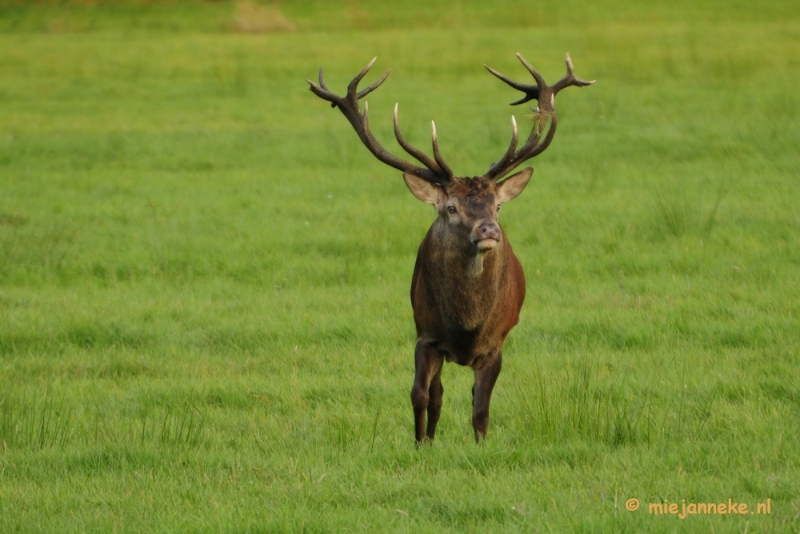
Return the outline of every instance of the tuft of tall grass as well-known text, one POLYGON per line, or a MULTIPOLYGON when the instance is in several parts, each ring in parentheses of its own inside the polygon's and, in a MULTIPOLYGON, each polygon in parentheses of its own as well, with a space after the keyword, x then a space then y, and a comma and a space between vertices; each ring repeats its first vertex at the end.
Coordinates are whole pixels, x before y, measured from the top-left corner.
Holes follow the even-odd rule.
POLYGON ((576 364, 565 364, 563 379, 559 380, 541 371, 537 364, 533 378, 524 386, 520 377, 516 376, 513 380, 521 421, 520 427, 525 437, 545 443, 558 443, 573 440, 583 440, 615 446, 650 443, 658 426, 652 401, 648 393, 633 395, 628 394, 623 383, 617 381, 607 385, 598 382, 596 366, 585 357, 579 359, 576 364))
MULTIPOLYGON (((206 412, 201 413, 194 405, 190 399, 177 405, 170 404, 165 407, 160 423, 155 429, 156 433, 155 437, 158 444, 168 446, 193 449, 203 445, 204 439, 206 412)), ((145 440, 147 420, 146 414, 142 419, 142 430, 141 439, 145 440)))
POLYGON ((206 441, 206 422, 207 410, 200 407, 193 392, 188 398, 181 400, 171 400, 152 406, 145 401, 140 410, 139 416, 126 418, 127 424, 121 424, 117 414, 111 415, 109 411, 95 402, 95 442, 108 446, 115 446, 135 444, 145 448, 152 446, 190 450, 200 448, 206 441))
POLYGON ((724 198, 731 191, 731 186, 720 184, 717 189, 710 205, 705 205, 701 197, 693 197, 686 188, 677 186, 654 192, 651 204, 651 210, 656 235, 663 236, 681 237, 687 235, 709 235, 715 227, 718 210, 724 198))
POLYGON ((71 409, 64 402, 66 392, 58 401, 49 387, 41 398, 27 392, 19 395, 7 390, 0 398, 0 439, 3 449, 16 448, 35 450, 50 448, 63 448, 69 441, 73 433, 73 421, 71 409))
POLYGON ((712 432, 707 423, 712 419, 715 400, 720 394, 719 388, 714 387, 706 394, 689 393, 685 388, 671 396, 656 396, 649 387, 637 387, 624 378, 616 378, 609 383, 600 380, 598 366, 587 358, 582 356, 576 363, 565 363, 560 379, 535 367, 535 375, 524 382, 521 376, 515 376, 513 384, 520 416, 521 437, 544 443, 562 443, 570 441, 582 441, 605 444, 613 447, 694 440, 712 432))

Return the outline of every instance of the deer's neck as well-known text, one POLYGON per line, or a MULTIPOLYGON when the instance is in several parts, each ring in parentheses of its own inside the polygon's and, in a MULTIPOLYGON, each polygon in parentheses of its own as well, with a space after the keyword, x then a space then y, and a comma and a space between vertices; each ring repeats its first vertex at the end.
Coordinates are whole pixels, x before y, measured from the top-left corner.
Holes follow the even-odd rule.
POLYGON ((449 232, 434 228, 430 236, 432 243, 428 250, 432 252, 428 264, 435 281, 431 288, 435 294, 435 299, 445 322, 449 326, 471 331, 481 326, 493 310, 500 294, 505 271, 507 249, 504 236, 494 249, 481 254, 466 246, 449 232))

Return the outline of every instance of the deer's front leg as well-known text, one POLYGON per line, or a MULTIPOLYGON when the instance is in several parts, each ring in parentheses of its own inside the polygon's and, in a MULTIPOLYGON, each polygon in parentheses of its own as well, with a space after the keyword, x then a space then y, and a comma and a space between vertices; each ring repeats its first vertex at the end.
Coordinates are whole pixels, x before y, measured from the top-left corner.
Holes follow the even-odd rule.
POLYGON ((483 366, 475 370, 475 382, 473 388, 473 411, 472 422, 474 430, 476 442, 480 443, 481 440, 486 436, 489 418, 489 409, 492 392, 502 366, 502 355, 501 351, 497 351, 493 358, 487 360, 483 366))
POLYGON ((426 437, 425 428, 426 410, 430 415, 430 421, 428 427, 427 437, 433 439, 440 412, 442 397, 442 391, 440 379, 440 374, 444 359, 438 351, 423 340, 418 340, 415 351, 415 378, 411 393, 411 399, 415 420, 415 437, 418 445, 423 442, 426 437))
POLYGON ((426 437, 429 441, 434 439, 436 429, 440 416, 443 398, 444 389, 441 380, 441 372, 443 365, 443 359, 439 365, 438 369, 431 382, 429 389, 429 403, 427 409, 427 413, 428 419, 427 424, 426 437))

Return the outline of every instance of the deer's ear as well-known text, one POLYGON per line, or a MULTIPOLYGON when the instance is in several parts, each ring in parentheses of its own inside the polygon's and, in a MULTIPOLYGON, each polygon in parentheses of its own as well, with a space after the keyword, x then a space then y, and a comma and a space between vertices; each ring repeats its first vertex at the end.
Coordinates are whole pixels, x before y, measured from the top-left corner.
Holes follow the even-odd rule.
POLYGON ((415 197, 424 202, 436 205, 440 204, 445 198, 445 192, 441 187, 409 173, 404 173, 403 177, 406 184, 415 197))
POLYGON ((497 198, 499 203, 503 203, 511 200, 517 197, 524 189, 530 180, 533 170, 530 166, 502 181, 497 188, 497 198))

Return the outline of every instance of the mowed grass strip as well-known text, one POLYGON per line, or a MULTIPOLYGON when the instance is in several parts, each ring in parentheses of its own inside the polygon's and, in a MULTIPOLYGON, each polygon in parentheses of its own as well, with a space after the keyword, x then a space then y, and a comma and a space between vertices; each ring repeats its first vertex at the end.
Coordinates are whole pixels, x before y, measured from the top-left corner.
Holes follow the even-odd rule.
POLYGON ((47 532, 128 531, 436 531, 795 532, 798 528, 800 265, 798 78, 800 24, 796 8, 783 2, 722 8, 703 2, 650 6, 572 2, 533 9, 511 1, 494 10, 470 1, 451 8, 418 3, 401 12, 374 3, 285 3, 277 6, 226 3, 1 5, 0 10, 0 492, 0 531, 47 532), (525 268, 529 290, 521 322, 508 340, 485 445, 471 443, 469 371, 449 364, 444 370, 445 404, 436 443, 416 451, 408 392, 412 382, 414 332, 408 293, 415 252, 435 213, 409 195, 398 173, 372 160, 342 116, 306 90, 321 65, 331 88, 339 92, 374 55, 380 56, 369 81, 391 67, 389 80, 369 97, 372 129, 392 151, 391 109, 399 101, 404 135, 417 146, 429 146, 429 121, 435 118, 443 152, 458 175, 479 175, 508 145, 511 112, 526 133, 528 110, 508 107, 515 93, 484 72, 484 62, 521 81, 527 76, 513 55, 521 51, 550 81, 562 76, 564 52, 571 52, 577 74, 598 84, 559 95, 559 132, 548 151, 532 162, 536 172, 526 192, 503 210, 501 221, 525 268), (647 504, 693 502, 771 503, 771 514, 652 515, 647 504), (241 25, 242 8, 253 17, 283 17, 289 26, 241 25), (635 496, 643 506, 628 512, 624 503, 635 496))

